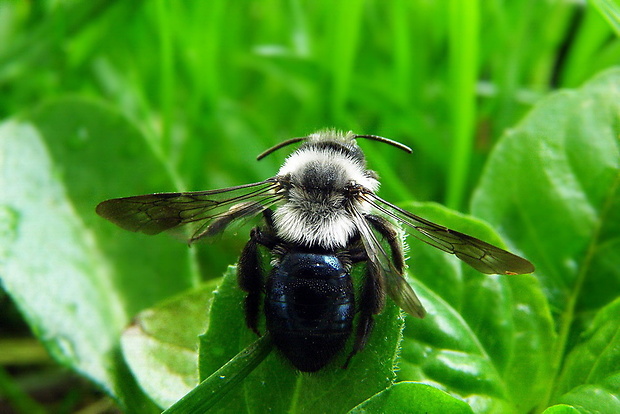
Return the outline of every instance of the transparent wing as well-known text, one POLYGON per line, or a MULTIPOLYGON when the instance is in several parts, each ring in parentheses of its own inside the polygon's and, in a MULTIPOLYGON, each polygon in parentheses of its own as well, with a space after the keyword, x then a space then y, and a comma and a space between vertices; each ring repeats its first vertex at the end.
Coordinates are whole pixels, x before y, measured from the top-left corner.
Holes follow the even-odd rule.
POLYGON ((232 222, 241 218, 254 216, 281 200, 282 196, 278 193, 279 185, 276 179, 272 178, 265 181, 233 187, 210 191, 158 193, 106 200, 97 206, 96 211, 99 215, 124 229, 151 235, 183 226, 189 226, 191 235, 189 242, 220 233, 232 222))
POLYGON ((405 229, 416 238, 441 250, 453 254, 480 272, 488 274, 502 274, 511 275, 532 273, 535 269, 532 263, 523 258, 473 237, 434 223, 413 214, 392 204, 369 192, 361 194, 362 199, 371 204, 374 208, 404 225, 405 229))
POLYGON ((369 259, 370 265, 375 267, 381 279, 380 284, 384 286, 388 294, 395 302, 398 306, 411 315, 420 318, 424 318, 426 312, 421 302, 414 291, 405 279, 393 266, 391 260, 378 240, 364 217, 361 213, 354 208, 350 209, 351 216, 360 234, 361 239, 369 259))

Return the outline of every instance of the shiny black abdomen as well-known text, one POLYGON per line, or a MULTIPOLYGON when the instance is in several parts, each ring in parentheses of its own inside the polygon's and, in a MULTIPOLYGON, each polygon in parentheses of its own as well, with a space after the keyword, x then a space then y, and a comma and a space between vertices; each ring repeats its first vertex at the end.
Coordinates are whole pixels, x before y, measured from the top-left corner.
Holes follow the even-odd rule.
POLYGON ((317 371, 327 364, 344 346, 351 333, 354 314, 354 291, 350 274, 338 258, 333 255, 302 252, 292 252, 284 255, 278 266, 274 268, 266 284, 265 309, 267 328, 272 337, 274 344, 299 371, 309 372, 317 371))

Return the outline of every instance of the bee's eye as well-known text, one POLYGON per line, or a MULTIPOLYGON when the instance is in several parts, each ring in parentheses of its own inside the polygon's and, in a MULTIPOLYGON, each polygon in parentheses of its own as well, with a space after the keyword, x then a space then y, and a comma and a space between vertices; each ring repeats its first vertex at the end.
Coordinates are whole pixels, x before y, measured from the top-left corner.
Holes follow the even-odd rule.
POLYGON ((287 175, 277 177, 277 181, 281 186, 284 190, 289 190, 294 187, 294 184, 292 183, 290 174, 285 174, 287 175))
POLYGON ((363 192, 364 188, 362 185, 356 183, 356 182, 352 180, 350 181, 349 181, 345 187, 345 191, 348 196, 351 197, 357 196, 363 192))

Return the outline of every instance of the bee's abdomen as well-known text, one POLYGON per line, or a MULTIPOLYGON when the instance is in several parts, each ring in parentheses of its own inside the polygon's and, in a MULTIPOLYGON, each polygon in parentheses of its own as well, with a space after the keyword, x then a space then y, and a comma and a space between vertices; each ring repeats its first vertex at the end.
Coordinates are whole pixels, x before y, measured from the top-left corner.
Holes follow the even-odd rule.
POLYGON ((274 268, 266 286, 265 310, 267 326, 275 345, 294 366, 301 371, 308 372, 317 371, 326 365, 344 346, 351 333, 354 314, 354 291, 350 275, 338 258, 333 255, 295 252, 285 255, 278 267, 274 268))

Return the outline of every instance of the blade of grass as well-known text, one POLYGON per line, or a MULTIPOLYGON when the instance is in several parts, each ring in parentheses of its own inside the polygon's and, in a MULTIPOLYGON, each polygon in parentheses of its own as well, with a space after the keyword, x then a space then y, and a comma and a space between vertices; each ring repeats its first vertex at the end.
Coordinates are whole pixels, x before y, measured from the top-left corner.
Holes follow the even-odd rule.
MULTIPOLYGON (((106 18, 109 12, 119 2, 106 0, 98 0, 93 2, 81 3, 65 3, 56 5, 52 9, 50 15, 40 21, 38 25, 29 28, 18 40, 3 46, 3 52, 0 56, 0 62, 25 62, 36 61, 59 40, 57 33, 59 24, 62 19, 64 30, 64 35, 67 39, 78 35, 81 31, 97 22, 106 18)), ((4 76, 4 72, 9 65, 4 64, 0 73, 0 78, 4 76)), ((136 1, 135 10, 139 9, 141 3, 136 1)))
POLYGON ((46 410, 34 400, 25 392, 21 388, 0 365, 0 396, 7 400, 9 404, 18 412, 38 414, 42 414, 46 412, 46 410))
POLYGON ((412 43, 411 32, 409 29, 410 17, 407 13, 407 2, 401 0, 397 0, 391 9, 392 31, 392 35, 394 39, 393 72, 395 89, 395 94, 399 102, 405 105, 410 97, 411 83, 416 81, 420 78, 416 72, 418 68, 412 64, 412 43))
POLYGON ((473 133, 476 114, 475 105, 475 86, 477 78, 478 58, 479 6, 477 0, 452 0, 448 10, 450 22, 449 34, 450 48, 450 75, 451 97, 450 108, 453 131, 450 168, 446 199, 447 205, 454 209, 459 209, 463 203, 474 137, 473 133))
POLYGON ((156 5, 158 25, 160 61, 159 66, 159 93, 161 117, 160 144, 161 150, 167 154, 170 152, 171 138, 171 131, 174 120, 173 104, 174 100, 174 82, 175 76, 174 72, 172 32, 172 20, 170 14, 170 7, 167 1, 163 0, 159 0, 156 5))
POLYGON ((206 19, 200 27, 200 36, 197 37, 195 46, 200 46, 200 57, 199 64, 195 67, 201 71, 193 73, 197 80, 203 80, 199 82, 206 99, 208 107, 215 109, 219 100, 222 96, 222 78, 221 67, 218 63, 222 59, 221 55, 223 52, 221 48, 223 41, 223 33, 226 33, 225 2, 219 0, 209 2, 208 11, 202 16, 206 19))
POLYGON ((617 36, 620 36, 620 6, 617 1, 611 0, 590 0, 590 2, 608 22, 610 27, 613 29, 617 36))
POLYGON ((608 26, 604 24, 602 16, 590 7, 584 10, 583 20, 579 25, 573 43, 568 51, 566 60, 563 66, 563 72, 561 78, 561 87, 576 87, 587 79, 591 74, 591 66, 590 62, 596 62, 598 54, 603 46, 608 40, 611 33, 608 26))
MULTIPOLYGON (((331 108, 333 122, 339 123, 345 121, 345 108, 351 82, 361 26, 363 18, 364 1, 356 0, 349 0, 336 3, 332 6, 337 8, 333 13, 331 21, 332 31, 332 44, 327 46, 331 54, 331 65, 330 69, 332 81, 331 108)), ((325 10, 331 10, 330 6, 325 10)))
POLYGON ((224 397, 238 384, 250 374, 267 356, 272 349, 271 338, 265 335, 244 349, 227 363, 207 378, 175 404, 163 412, 169 414, 195 412, 205 412, 211 408, 224 397))

